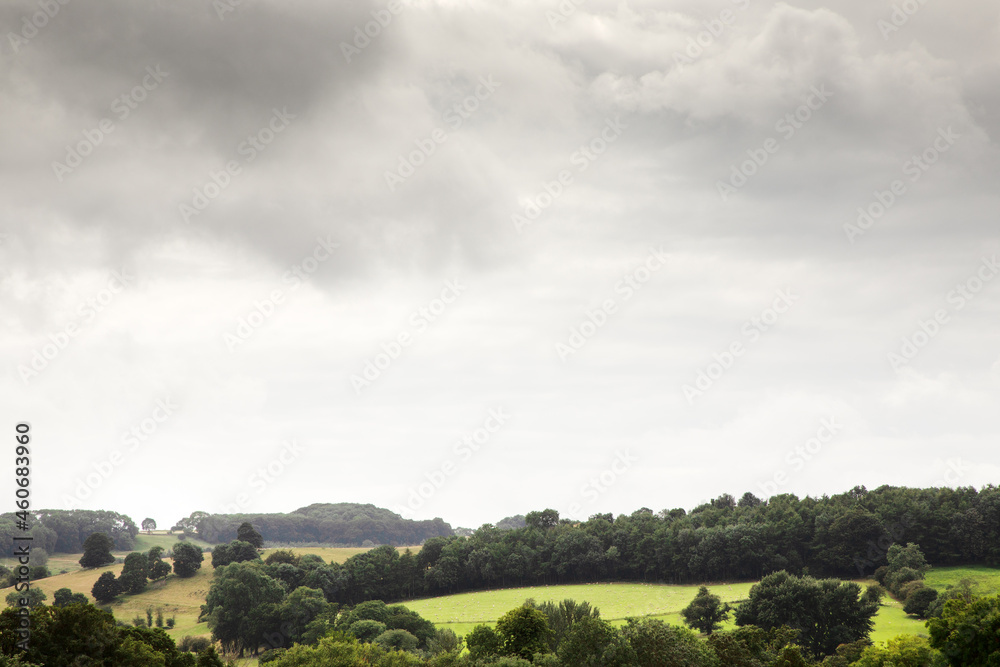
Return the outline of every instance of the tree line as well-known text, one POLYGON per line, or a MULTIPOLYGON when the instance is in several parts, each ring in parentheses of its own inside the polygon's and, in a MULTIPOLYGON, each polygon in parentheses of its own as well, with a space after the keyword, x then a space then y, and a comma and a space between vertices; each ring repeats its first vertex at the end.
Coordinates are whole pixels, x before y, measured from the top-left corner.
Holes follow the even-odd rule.
POLYGON ((532 512, 525 517, 525 528, 503 530, 486 523, 467 537, 437 537, 427 540, 418 553, 400 553, 393 547, 376 548, 329 567, 326 584, 332 600, 352 604, 370 599, 395 600, 501 587, 615 581, 679 583, 756 580, 779 570, 801 575, 854 578, 873 575, 878 568, 887 565, 887 555, 894 544, 917 544, 930 565, 1000 564, 1000 491, 996 487, 925 489, 883 486, 870 492, 861 486, 839 495, 800 499, 789 493, 762 500, 748 492, 738 500, 725 494, 688 512, 679 508, 656 513, 644 507, 628 515, 597 514, 582 523, 561 519, 555 509, 532 512))
POLYGON ((138 528, 130 517, 116 512, 104 510, 39 510, 34 515, 35 519, 27 531, 20 530, 17 526, 17 517, 12 513, 0 514, 0 556, 11 557, 15 545, 14 536, 32 536, 32 547, 44 549, 47 553, 80 553, 83 549, 83 542, 93 533, 104 533, 112 538, 116 550, 128 551, 134 548, 138 528))
POLYGON ((439 518, 417 521, 406 519, 397 514, 370 504, 339 503, 335 504, 315 504, 287 513, 253 514, 212 514, 197 512, 179 521, 173 528, 196 532, 199 538, 213 544, 228 542, 236 538, 236 526, 246 522, 252 523, 269 543, 290 544, 316 543, 329 545, 362 546, 369 544, 414 545, 434 537, 453 535, 452 527, 439 518))

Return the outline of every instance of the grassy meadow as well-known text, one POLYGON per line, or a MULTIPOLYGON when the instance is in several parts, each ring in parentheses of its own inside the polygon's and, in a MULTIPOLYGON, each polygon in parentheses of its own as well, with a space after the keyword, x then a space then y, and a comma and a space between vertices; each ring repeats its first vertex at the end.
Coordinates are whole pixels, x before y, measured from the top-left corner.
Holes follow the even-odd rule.
MULTIPOLYGON (((561 586, 542 586, 458 594, 449 596, 408 601, 401 603, 419 613, 440 628, 451 628, 461 637, 481 622, 493 626, 500 616, 531 598, 540 603, 547 601, 559 602, 565 599, 588 602, 600 610, 602 618, 616 626, 624 624, 628 616, 647 616, 657 618, 672 624, 681 624, 680 611, 689 604, 697 592, 698 586, 685 586, 627 583, 599 583, 561 586)), ((710 584, 708 589, 728 603, 748 598, 752 583, 710 584)))
MULTIPOLYGON (((601 610, 601 617, 614 625, 622 625, 628 616, 653 617, 675 625, 683 625, 680 612, 697 594, 698 585, 674 585, 614 583, 518 588, 459 594, 404 602, 407 607, 416 611, 440 628, 449 628, 462 636, 481 623, 493 626, 499 616, 530 598, 537 602, 571 600, 589 602, 601 610)), ((949 584, 957 584, 961 579, 968 578, 976 582, 979 595, 994 595, 1000 592, 1000 569, 977 567, 934 568, 926 576, 927 585, 942 590, 949 584)), ((884 641, 901 634, 927 634, 924 622, 904 614, 901 603, 887 596, 879 611, 871 637, 874 642, 884 641)), ((748 598, 752 583, 708 584, 710 591, 729 603, 748 598)), ((736 627, 731 618, 723 627, 729 629, 736 627)), ((863 585, 875 584, 873 580, 858 581, 863 585)))
MULTIPOLYGON (((586 600, 601 610, 601 617, 616 626, 624 624, 626 618, 631 616, 656 618, 673 625, 684 625, 679 612, 687 606, 697 593, 699 585, 675 585, 614 583, 520 588, 470 593, 404 602, 405 606, 416 611, 440 628, 449 628, 462 636, 481 623, 493 626, 500 615, 531 598, 540 603, 547 601, 558 602, 567 598, 582 601, 586 600)), ((912 618, 903 613, 901 603, 887 598, 879 612, 872 636, 873 641, 883 641, 899 634, 919 634, 925 631, 923 622, 912 618)), ((729 603, 748 598, 752 583, 708 584, 710 591, 729 603)), ((736 626, 731 617, 724 625, 724 629, 731 629, 736 626)))

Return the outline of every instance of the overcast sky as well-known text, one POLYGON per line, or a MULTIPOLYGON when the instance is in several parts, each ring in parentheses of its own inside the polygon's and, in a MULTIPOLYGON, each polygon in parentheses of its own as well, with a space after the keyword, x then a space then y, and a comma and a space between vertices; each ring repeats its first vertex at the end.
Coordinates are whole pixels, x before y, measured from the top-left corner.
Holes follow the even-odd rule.
MULTIPOLYGON (((693 506, 724 493, 822 495, 862 485, 977 486, 998 481, 996 406, 1000 397, 998 171, 1000 7, 975 0, 893 4, 887 0, 772 3, 747 0, 279 2, 275 0, 44 2, 21 0, 0 5, 0 267, 2 398, 12 453, 15 423, 29 421, 34 438, 34 507, 111 509, 167 527, 193 511, 283 512, 316 502, 362 502, 470 528, 548 506, 572 517, 693 506)), ((11 475, 4 475, 5 509, 13 510, 11 475)))

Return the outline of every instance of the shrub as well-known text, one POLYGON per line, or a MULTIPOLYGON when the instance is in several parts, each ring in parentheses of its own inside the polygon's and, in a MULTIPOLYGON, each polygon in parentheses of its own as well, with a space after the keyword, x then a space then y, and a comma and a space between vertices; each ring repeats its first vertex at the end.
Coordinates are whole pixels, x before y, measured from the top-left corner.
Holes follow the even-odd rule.
POLYGON ((903 567, 886 576, 886 587, 899 597, 899 592, 904 585, 912 581, 918 581, 923 579, 923 573, 912 568, 907 567, 903 567))
POLYGON ((919 580, 915 581, 910 581, 899 588, 898 593, 898 598, 904 602, 914 593, 919 590, 925 588, 923 581, 919 580))
POLYGON ((938 596, 938 591, 929 587, 922 587, 915 591, 907 598, 903 609, 905 613, 917 616, 919 618, 926 619, 931 606, 936 600, 938 596))

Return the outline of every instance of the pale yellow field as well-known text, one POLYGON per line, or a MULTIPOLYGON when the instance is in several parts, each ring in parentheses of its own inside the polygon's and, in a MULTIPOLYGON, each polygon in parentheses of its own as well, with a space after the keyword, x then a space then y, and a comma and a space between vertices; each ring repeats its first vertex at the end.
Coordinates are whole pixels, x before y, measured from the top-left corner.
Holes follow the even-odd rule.
MULTIPOLYGON (((193 577, 184 579, 172 574, 162 581, 150 583, 142 594, 120 596, 117 601, 105 606, 119 620, 129 623, 137 616, 145 617, 147 607, 153 607, 154 621, 157 609, 162 610, 164 618, 175 617, 175 628, 166 631, 177 640, 186 635, 210 635, 207 623, 197 621, 201 606, 205 601, 214 571, 211 565, 211 554, 206 553, 201 568, 193 577)), ((70 588, 74 593, 83 593, 93 602, 91 591, 95 582, 106 570, 120 576, 123 564, 115 564, 88 570, 81 569, 78 563, 81 554, 56 554, 49 558, 49 568, 54 574, 65 568, 67 572, 33 582, 33 586, 41 590, 48 596, 47 602, 51 602, 54 591, 64 587, 70 588)), ((317 554, 326 562, 342 563, 352 556, 369 550, 365 548, 306 547, 290 549, 298 555, 317 554)), ((177 541, 175 537, 163 535, 161 540, 154 536, 141 535, 137 542, 145 550, 157 544, 168 548, 177 541)), ((412 547, 398 547, 401 553, 407 548, 414 552, 419 551, 420 546, 412 547)), ((123 558, 129 552, 115 552, 114 556, 123 558)), ((0 596, 4 596, 13 589, 0 589, 0 596)), ((275 549, 266 549, 263 554, 264 558, 275 549)), ((200 546, 205 544, 190 540, 200 546)))

